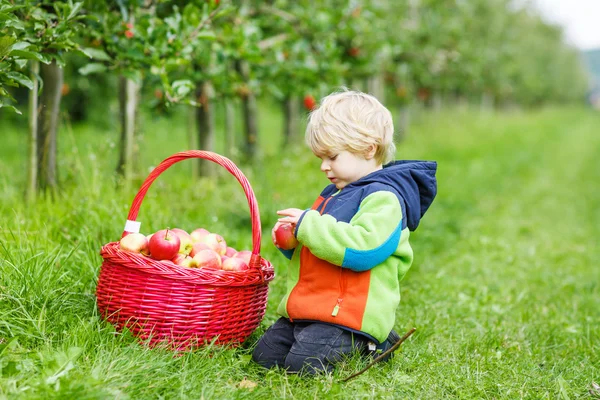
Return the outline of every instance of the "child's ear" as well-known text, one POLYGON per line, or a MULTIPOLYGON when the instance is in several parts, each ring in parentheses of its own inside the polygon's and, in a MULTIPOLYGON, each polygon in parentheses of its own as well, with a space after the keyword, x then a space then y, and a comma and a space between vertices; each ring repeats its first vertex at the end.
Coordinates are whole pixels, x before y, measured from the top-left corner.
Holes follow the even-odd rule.
POLYGON ((377 150, 377 145, 373 144, 372 144, 367 151, 365 155, 365 158, 368 160, 373 159, 377 150))

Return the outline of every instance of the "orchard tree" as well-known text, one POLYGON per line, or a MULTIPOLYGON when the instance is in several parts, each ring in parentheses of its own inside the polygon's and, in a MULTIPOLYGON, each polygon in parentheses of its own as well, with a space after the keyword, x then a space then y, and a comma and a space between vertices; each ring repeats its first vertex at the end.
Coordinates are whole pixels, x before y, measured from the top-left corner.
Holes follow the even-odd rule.
POLYGON ((157 3, 145 0, 133 0, 114 4, 110 2, 97 2, 89 0, 85 6, 96 20, 87 32, 86 42, 95 47, 91 53, 93 61, 81 69, 80 73, 115 73, 121 77, 120 92, 121 114, 121 141, 119 162, 117 169, 129 181, 133 174, 134 167, 136 119, 138 114, 140 85, 149 74, 157 77, 162 85, 161 93, 166 106, 180 103, 200 106, 197 102, 189 96, 194 90, 194 83, 190 75, 190 68, 194 55, 206 49, 205 42, 215 39, 211 28, 212 20, 218 17, 217 2, 200 0, 190 1, 168 0, 157 3), (182 77, 181 71, 187 71, 182 77))
MULTIPOLYGON (((29 110, 29 151, 27 195, 29 200, 33 200, 38 189, 55 189, 58 183, 57 160, 57 134, 63 77, 64 53, 80 49, 76 41, 77 33, 83 26, 82 3, 70 1, 40 1, 26 0, 17 5, 10 1, 0 0, 0 14, 4 22, 0 37, 0 106, 6 103, 6 99, 13 100, 5 86, 23 86, 30 89, 29 110), (25 71, 29 66, 29 76, 25 75, 25 71)), ((14 106, 8 106, 18 112, 14 106)))

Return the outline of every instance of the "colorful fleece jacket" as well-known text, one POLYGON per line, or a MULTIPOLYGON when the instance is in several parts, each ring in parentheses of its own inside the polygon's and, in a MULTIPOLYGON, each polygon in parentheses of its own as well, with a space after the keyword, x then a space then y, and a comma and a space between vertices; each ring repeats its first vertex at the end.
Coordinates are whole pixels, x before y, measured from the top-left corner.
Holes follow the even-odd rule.
POLYGON ((396 310, 400 301, 400 282, 412 264, 413 252, 408 240, 409 232, 416 229, 422 217, 432 202, 437 192, 436 175, 437 163, 428 161, 395 161, 339 190, 333 184, 326 187, 310 209, 303 213, 296 228, 295 234, 300 244, 294 250, 281 252, 291 259, 287 279, 287 291, 278 308, 278 313, 294 321, 317 321, 333 324, 367 336, 380 343, 386 339, 394 324, 396 310))

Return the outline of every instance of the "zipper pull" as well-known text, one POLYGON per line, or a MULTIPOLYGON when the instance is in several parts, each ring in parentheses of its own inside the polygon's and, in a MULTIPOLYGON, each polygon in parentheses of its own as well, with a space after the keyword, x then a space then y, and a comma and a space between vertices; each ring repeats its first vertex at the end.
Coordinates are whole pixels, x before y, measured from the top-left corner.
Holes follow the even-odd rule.
POLYGON ((340 305, 342 301, 342 299, 338 299, 336 304, 332 311, 331 315, 335 317, 338 313, 340 308, 340 305))

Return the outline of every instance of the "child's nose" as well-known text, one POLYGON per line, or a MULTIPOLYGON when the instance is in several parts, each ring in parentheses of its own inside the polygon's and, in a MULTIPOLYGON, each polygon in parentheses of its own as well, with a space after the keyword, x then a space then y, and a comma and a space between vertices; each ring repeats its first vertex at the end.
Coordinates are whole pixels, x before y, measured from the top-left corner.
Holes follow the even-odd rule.
POLYGON ((321 164, 321 168, 319 169, 324 172, 329 170, 330 169, 329 164, 324 161, 321 164))

